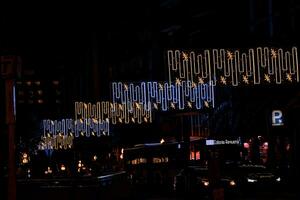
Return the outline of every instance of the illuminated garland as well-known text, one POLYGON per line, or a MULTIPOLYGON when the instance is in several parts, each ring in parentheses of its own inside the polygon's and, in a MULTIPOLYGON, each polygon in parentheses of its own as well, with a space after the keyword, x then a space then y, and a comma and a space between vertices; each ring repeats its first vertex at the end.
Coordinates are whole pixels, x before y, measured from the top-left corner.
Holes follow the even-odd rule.
POLYGON ((66 136, 70 134, 72 137, 73 133, 75 137, 84 136, 88 137, 92 136, 90 135, 99 137, 103 135, 109 135, 109 120, 99 120, 88 118, 90 119, 80 119, 76 120, 70 119, 54 120, 43 120, 43 124, 44 134, 45 137, 50 135, 51 136, 62 135, 66 136))
POLYGON ((137 103, 143 105, 146 110, 150 112, 153 108, 156 109, 160 109, 165 112, 171 108, 174 109, 184 110, 182 109, 192 108, 201 109, 204 107, 214 106, 214 88, 212 84, 196 83, 189 81, 183 81, 177 80, 175 84, 171 84, 166 82, 161 83, 157 82, 142 82, 138 84, 130 83, 126 84, 119 82, 112 82, 112 98, 113 103, 120 103, 127 106, 129 110, 133 109, 133 105, 137 103))
POLYGON ((81 102, 75 102, 75 119, 85 119, 92 118, 97 120, 101 120, 106 119, 108 122, 108 119, 111 120, 112 124, 121 123, 137 123, 141 124, 143 122, 152 122, 152 111, 146 108, 150 107, 143 104, 137 103, 129 107, 128 104, 113 103, 106 101, 99 102, 94 103, 96 104, 81 102))
POLYGON ((39 150, 56 149, 56 150, 61 149, 66 149, 71 148, 73 147, 73 143, 74 137, 73 135, 50 135, 46 136, 43 136, 41 137, 41 141, 39 142, 38 147, 39 150))
POLYGON ((277 84, 281 84, 284 82, 299 82, 299 70, 298 63, 297 48, 293 47, 290 51, 285 51, 281 48, 277 49, 265 47, 259 47, 255 49, 252 48, 243 53, 238 50, 233 51, 222 49, 218 49, 206 50, 202 53, 188 52, 177 50, 168 50, 167 52, 169 80, 170 82, 175 80, 176 78, 194 82, 207 82, 212 81, 214 85, 219 84, 237 86, 241 84, 256 84, 269 83, 273 82, 277 84))

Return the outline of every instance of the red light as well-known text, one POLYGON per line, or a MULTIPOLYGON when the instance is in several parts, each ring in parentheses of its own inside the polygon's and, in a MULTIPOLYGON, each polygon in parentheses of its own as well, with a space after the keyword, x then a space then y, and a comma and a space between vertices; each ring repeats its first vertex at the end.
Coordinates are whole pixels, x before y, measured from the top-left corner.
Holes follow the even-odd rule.
POLYGON ((245 149, 246 147, 248 150, 249 146, 249 143, 245 142, 243 145, 245 149))

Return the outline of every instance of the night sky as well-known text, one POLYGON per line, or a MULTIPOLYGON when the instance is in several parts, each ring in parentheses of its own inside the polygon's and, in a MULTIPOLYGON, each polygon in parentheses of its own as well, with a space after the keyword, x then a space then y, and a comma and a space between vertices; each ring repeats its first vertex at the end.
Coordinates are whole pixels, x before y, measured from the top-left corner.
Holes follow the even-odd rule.
MULTIPOLYGON (((214 0, 210 1, 182 0, 173 0, 119 1, 115 0, 96 4, 79 3, 65 4, 43 3, 31 5, 27 3, 11 5, 1 5, 0 14, 0 52, 4 55, 9 54, 22 56, 24 71, 34 70, 37 77, 44 79, 59 78, 63 83, 63 105, 60 109, 67 113, 71 113, 73 106, 73 101, 78 100, 95 101, 109 98, 109 82, 117 81, 165 80, 166 76, 166 62, 165 53, 167 49, 173 48, 180 49, 245 48, 254 48, 260 46, 290 47, 299 44, 299 1, 291 0, 281 2, 268 0, 226 1, 214 0), (95 74, 93 66, 97 69, 95 74)), ((258 109, 258 113, 263 112, 261 108, 275 97, 284 104, 295 96, 295 88, 283 88, 279 91, 287 93, 282 101, 277 89, 270 89, 256 92, 247 90, 232 91, 237 97, 236 110, 245 104, 252 104, 241 113, 244 125, 249 117, 246 113, 253 108, 258 109), (251 91, 255 95, 249 95, 251 91)), ((258 121, 263 124, 262 120, 254 120, 253 125, 258 121)), ((40 115, 50 114, 46 112, 40 115)))

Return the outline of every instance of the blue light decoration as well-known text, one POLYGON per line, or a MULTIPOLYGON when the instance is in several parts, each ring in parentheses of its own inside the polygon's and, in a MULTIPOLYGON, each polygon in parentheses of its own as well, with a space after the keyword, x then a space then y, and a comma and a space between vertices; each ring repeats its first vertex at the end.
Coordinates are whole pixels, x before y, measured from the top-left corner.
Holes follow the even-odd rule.
POLYGON ((131 104, 125 103, 120 103, 104 101, 100 101, 93 104, 94 103, 79 102, 75 102, 75 120, 81 120, 91 118, 98 120, 102 120, 111 121, 112 124, 123 123, 129 124, 130 123, 136 123, 140 124, 144 122, 145 123, 152 123, 152 111, 149 109, 150 105, 138 103, 131 104))
POLYGON ((196 108, 197 110, 201 109, 205 107, 214 107, 214 87, 212 82, 206 83, 195 82, 189 81, 181 81, 177 79, 175 83, 161 82, 153 81, 137 83, 137 84, 132 83, 112 82, 112 103, 119 103, 123 105, 127 105, 128 110, 132 109, 135 104, 139 104, 143 106, 146 111, 150 111, 154 109, 159 110, 166 111, 172 109, 179 109, 179 110, 196 108))
POLYGON ((255 85, 260 84, 267 84, 272 83, 279 84, 295 82, 299 82, 299 72, 297 48, 293 47, 289 50, 284 50, 281 48, 257 47, 259 48, 250 48, 243 52, 238 50, 220 49, 205 50, 201 53, 193 51, 171 50, 167 50, 168 68, 169 83, 177 79, 188 81, 210 82, 214 85, 218 84, 235 86, 251 84, 255 85))

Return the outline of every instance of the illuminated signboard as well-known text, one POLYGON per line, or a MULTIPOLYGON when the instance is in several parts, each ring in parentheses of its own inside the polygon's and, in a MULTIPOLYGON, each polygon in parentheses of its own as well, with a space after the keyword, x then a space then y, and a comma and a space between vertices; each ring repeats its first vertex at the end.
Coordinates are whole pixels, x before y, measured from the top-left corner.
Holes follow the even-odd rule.
POLYGON ((282 126, 284 125, 283 121, 283 117, 282 112, 281 110, 273 110, 272 113, 272 126, 282 126))
POLYGON ((238 139, 233 140, 227 139, 222 140, 208 139, 206 140, 206 144, 207 146, 220 145, 230 145, 232 144, 237 145, 241 145, 241 141, 239 137, 238 139))

